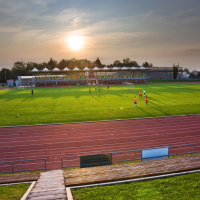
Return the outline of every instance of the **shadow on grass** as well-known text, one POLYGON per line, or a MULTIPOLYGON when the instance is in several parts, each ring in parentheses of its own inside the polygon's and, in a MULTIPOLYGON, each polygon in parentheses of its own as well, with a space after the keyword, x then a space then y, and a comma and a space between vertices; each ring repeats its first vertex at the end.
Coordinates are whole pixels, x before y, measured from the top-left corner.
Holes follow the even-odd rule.
POLYGON ((91 97, 98 102, 103 105, 103 101, 102 103, 98 98, 95 98, 92 94, 91 97))
POLYGON ((19 103, 21 103, 28 100, 28 99, 32 97, 32 95, 24 99, 19 103))
POLYGON ((150 107, 151 107, 160 112, 167 116, 171 115, 155 107, 150 105, 150 107))
MULTIPOLYGON (((151 97, 151 100, 155 101, 162 104, 166 104, 162 102, 155 99, 151 97)), ((156 105, 157 105, 157 104, 156 103, 156 105)))
POLYGON ((137 107, 137 108, 148 115, 152 117, 156 117, 155 116, 143 109, 141 107, 137 107))

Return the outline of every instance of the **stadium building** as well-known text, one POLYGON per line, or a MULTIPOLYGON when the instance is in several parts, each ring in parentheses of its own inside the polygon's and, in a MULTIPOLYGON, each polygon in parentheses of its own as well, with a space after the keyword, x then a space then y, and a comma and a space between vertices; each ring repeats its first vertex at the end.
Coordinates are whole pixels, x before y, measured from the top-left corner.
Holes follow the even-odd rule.
MULTIPOLYGON (((136 84, 141 83, 148 83, 148 80, 165 79, 173 79, 173 67, 150 67, 146 68, 142 67, 118 67, 110 68, 106 67, 102 68, 89 68, 85 67, 84 69, 79 69, 76 67, 72 70, 65 67, 62 71, 57 68, 52 69, 54 70, 49 70, 46 68, 40 71, 35 68, 31 71, 32 75, 30 76, 18 76, 18 86, 47 86, 70 85, 85 85, 108 84, 121 84, 124 82, 128 82, 136 84)), ((183 79, 183 68, 179 66, 178 70, 178 74, 177 79, 183 79)))

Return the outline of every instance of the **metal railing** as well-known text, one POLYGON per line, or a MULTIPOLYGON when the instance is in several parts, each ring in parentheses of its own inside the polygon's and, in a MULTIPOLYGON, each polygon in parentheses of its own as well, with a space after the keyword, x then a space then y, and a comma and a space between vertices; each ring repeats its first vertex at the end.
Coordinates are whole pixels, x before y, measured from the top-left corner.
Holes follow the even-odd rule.
POLYGON ((5 173, 10 173, 14 174, 16 172, 34 171, 45 170, 46 172, 46 159, 32 159, 30 160, 26 160, 10 161, 0 162, 0 165, 3 164, 8 164, 10 165, 6 165, 0 166, 0 167, 6 168, 6 169, 10 167, 11 167, 11 170, 9 171, 0 171, 0 174, 5 173), (38 163, 34 163, 22 164, 18 164, 21 162, 29 162, 31 161, 45 161, 41 163, 45 164, 44 165, 44 168, 42 168, 30 169, 30 166, 31 165, 37 164, 38 166, 38 163), (20 170, 14 170, 14 167, 17 165, 28 165, 29 167, 26 167, 26 169, 20 170))
MULTIPOLYGON (((162 148, 169 148, 169 152, 169 156, 181 155, 186 154, 192 154, 199 153, 200 151, 196 151, 196 146, 200 144, 200 143, 192 143, 188 144, 176 145, 170 146, 166 146, 162 147, 162 148), (173 150, 172 148, 179 147, 185 147, 187 146, 193 146, 187 148, 192 148, 194 150, 187 152, 183 151, 179 153, 176 153, 170 154, 170 151, 174 151, 173 150)), ((77 156, 73 156, 61 157, 61 167, 62 169, 67 168, 76 167, 80 167, 80 156, 88 156, 86 155, 75 155, 77 156), (72 162, 79 162, 79 164, 71 165, 66 165, 66 166, 62 163, 64 163, 66 159, 68 159, 67 163, 72 162), (75 158, 77 159, 74 159, 75 158)), ((142 149, 126 151, 114 152, 107 152, 103 153, 103 152, 100 154, 106 154, 111 153, 115 158, 115 154, 116 156, 120 156, 116 154, 123 154, 123 153, 126 154, 122 156, 126 156, 130 153, 140 152, 138 153, 140 156, 140 157, 132 159, 128 159, 118 160, 117 159, 111 162, 116 163, 131 161, 135 161, 138 160, 142 161, 142 151, 150 149, 151 148, 146 148, 148 149, 142 149)), ((152 149, 161 148, 161 147, 153 147, 152 149)), ((103 164, 101 163, 92 163, 95 164, 103 164)), ((94 155, 100 155, 98 154, 91 154, 94 155)), ((175 149, 178 150, 180 151, 180 149, 175 149)), ((199 147, 200 150, 200 145, 199 147)), ((185 150, 186 148, 184 148, 184 149, 185 150)))

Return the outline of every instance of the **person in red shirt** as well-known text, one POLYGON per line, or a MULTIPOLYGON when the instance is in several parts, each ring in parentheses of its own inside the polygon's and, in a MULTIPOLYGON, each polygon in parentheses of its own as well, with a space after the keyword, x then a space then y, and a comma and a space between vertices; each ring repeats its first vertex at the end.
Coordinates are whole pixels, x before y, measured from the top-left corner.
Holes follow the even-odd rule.
POLYGON ((134 107, 138 106, 137 105, 137 100, 136 95, 134 99, 135 106, 134 107))
POLYGON ((139 98, 142 98, 142 94, 140 90, 139 94, 139 98))
POLYGON ((147 94, 145 98, 146 104, 147 106, 148 104, 148 99, 147 94))
POLYGON ((107 90, 109 90, 109 84, 107 87, 107 90))

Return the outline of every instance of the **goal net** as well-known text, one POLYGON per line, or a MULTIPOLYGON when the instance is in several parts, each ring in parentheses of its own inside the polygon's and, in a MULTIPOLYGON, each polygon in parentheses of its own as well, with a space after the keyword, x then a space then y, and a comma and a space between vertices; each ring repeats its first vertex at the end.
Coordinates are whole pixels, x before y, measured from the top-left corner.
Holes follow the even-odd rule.
POLYGON ((132 92, 136 92, 135 84, 133 83, 125 82, 121 83, 123 84, 123 91, 128 90, 132 92))

